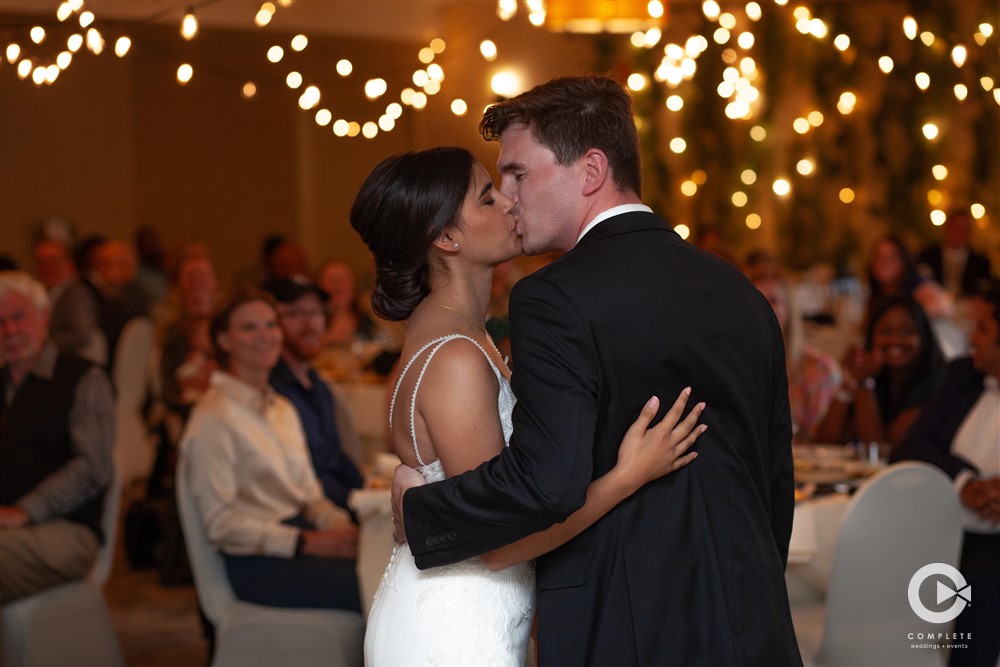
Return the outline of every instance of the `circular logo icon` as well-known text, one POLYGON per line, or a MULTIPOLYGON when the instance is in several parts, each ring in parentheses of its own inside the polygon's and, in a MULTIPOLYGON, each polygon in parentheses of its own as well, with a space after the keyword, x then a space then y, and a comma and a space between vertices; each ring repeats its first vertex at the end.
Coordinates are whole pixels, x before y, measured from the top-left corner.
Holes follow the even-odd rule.
POLYGON ((911 607, 918 617, 927 622, 939 624, 947 623, 955 619, 964 609, 967 604, 971 604, 971 588, 959 570, 947 564, 941 563, 932 563, 919 568, 911 579, 908 586, 908 600, 911 607), (954 597, 954 603, 948 608, 942 611, 932 611, 925 606, 920 598, 920 588, 924 581, 935 575, 940 575, 948 579, 955 587, 950 587, 938 580, 936 591, 936 601, 938 605, 954 597))

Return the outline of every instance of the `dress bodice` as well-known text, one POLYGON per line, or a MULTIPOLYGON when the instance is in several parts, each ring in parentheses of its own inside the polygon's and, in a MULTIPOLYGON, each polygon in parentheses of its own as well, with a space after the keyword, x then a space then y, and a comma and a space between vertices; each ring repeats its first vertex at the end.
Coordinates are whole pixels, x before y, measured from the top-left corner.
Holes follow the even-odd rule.
MULTIPOLYGON (((365 665, 523 665, 532 621, 534 600, 534 566, 532 562, 518 564, 499 571, 491 571, 477 558, 419 571, 407 544, 396 545, 375 597, 368 622, 365 643, 365 665)), ((403 377, 426 352, 408 404, 411 440, 421 473, 427 482, 443 481, 446 476, 439 458, 429 462, 423 460, 415 437, 414 406, 421 379, 435 353, 447 342, 461 338, 471 341, 483 352, 498 378, 498 414, 502 425, 505 444, 509 444, 512 429, 511 416, 515 400, 510 384, 484 348, 473 339, 461 334, 453 334, 432 340, 415 353, 403 368, 390 405, 390 427, 403 377)))
POLYGON ((410 357, 400 374, 395 386, 389 412, 389 424, 391 430, 394 410, 402 381, 416 361, 426 352, 424 360, 410 396, 409 406, 411 442, 419 465, 417 469, 427 482, 441 481, 446 477, 443 467, 439 459, 429 462, 423 461, 416 438, 415 427, 415 406, 417 393, 426 370, 434 356, 446 343, 458 339, 469 340, 481 350, 497 377, 499 383, 498 402, 498 411, 504 438, 505 446, 509 445, 510 438, 513 430, 512 413, 516 400, 510 384, 485 348, 476 340, 463 334, 456 333, 436 338, 424 345, 410 357))

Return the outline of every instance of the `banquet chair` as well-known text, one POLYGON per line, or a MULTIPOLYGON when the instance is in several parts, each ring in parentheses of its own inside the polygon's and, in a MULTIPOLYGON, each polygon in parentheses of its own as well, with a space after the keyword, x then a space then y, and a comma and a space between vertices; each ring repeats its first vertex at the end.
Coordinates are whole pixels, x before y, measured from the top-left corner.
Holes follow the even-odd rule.
POLYGON ((155 453, 155 444, 148 433, 142 411, 149 389, 149 366, 154 344, 154 329, 151 319, 137 316, 128 322, 120 335, 114 351, 113 384, 115 391, 115 441, 114 450, 126 493, 130 492, 130 485, 137 480, 147 477, 151 470, 155 453))
POLYGON ((294 609, 270 607, 244 602, 237 599, 230 585, 222 557, 208 542, 196 503, 189 490, 188 461, 182 456, 176 478, 176 488, 178 508, 199 602, 205 615, 215 628, 215 649, 211 667, 271 667, 277 665, 284 667, 354 667, 363 664, 364 621, 359 613, 340 610, 322 609, 294 609))
POLYGON ((102 591, 110 573, 114 556, 117 524, 122 490, 122 479, 115 466, 107 489, 102 511, 101 524, 104 540, 86 579, 67 583, 6 605, 2 609, 2 636, 0 640, 0 664, 4 667, 61 667, 65 665, 84 667, 125 667, 121 649, 102 591))
MULTIPOLYGON (((950 479, 936 468, 922 463, 904 462, 887 468, 863 485, 852 499, 844 515, 836 546, 826 602, 792 606, 792 618, 805 665, 820 667, 882 667, 888 665, 927 666, 942 667, 944 656, 942 651, 912 649, 907 634, 928 629, 929 624, 919 618, 909 606, 907 591, 910 579, 918 569, 933 562, 957 566, 962 536, 961 508, 950 479)), ((940 632, 948 632, 947 626, 940 626, 940 632)))

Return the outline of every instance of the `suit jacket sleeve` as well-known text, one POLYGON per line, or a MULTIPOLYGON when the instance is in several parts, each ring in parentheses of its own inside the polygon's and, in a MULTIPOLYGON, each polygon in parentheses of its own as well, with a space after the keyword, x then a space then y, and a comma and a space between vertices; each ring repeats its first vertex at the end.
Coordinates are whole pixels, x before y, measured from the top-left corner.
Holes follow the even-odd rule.
POLYGON ((775 319, 773 326, 772 336, 775 341, 774 369, 772 375, 774 397, 769 438, 769 475, 771 487, 771 524, 774 537, 782 562, 787 563, 788 548, 791 534, 794 509, 794 470, 791 452, 792 430, 787 375, 781 334, 775 319))
POLYGON ((409 545, 420 569, 455 562, 480 554, 551 526, 582 506, 592 474, 596 403, 595 356, 584 326, 569 299, 556 285, 533 275, 519 282, 510 297, 512 355, 516 365, 513 384, 518 401, 513 413, 514 431, 510 445, 498 456, 468 473, 437 483, 411 489, 403 496, 404 518, 409 545))

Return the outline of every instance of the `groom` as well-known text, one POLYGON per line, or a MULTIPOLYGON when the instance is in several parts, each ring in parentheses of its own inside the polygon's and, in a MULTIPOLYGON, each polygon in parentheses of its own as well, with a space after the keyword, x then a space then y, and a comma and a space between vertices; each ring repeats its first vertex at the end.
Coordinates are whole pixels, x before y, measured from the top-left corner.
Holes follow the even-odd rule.
POLYGON ((622 86, 602 76, 559 78, 486 110, 480 128, 485 139, 500 141, 501 190, 515 201, 514 215, 526 254, 565 250, 566 255, 516 284, 510 299, 512 357, 516 360, 514 430, 509 449, 473 471, 426 487, 409 468, 397 471, 393 501, 419 568, 465 560, 560 522, 583 504, 588 483, 614 466, 621 437, 650 394, 668 398, 693 385, 691 403, 707 401, 698 462, 644 487, 575 539, 537 560, 539 665, 800 665, 783 576, 792 521, 793 489, 790 422, 784 352, 780 330, 767 302, 735 268, 683 241, 640 200, 640 158, 630 99, 622 86))

